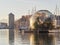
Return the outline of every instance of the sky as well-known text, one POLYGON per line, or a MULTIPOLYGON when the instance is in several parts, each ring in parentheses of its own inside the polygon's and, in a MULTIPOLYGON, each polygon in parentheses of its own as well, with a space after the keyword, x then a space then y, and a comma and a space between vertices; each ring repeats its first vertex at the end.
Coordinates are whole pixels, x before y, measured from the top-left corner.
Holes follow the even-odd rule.
POLYGON ((22 15, 24 15, 28 14, 28 10, 30 10, 30 13, 35 6, 36 8, 36 10, 40 10, 44 9, 48 10, 53 13, 54 13, 55 7, 56 9, 56 3, 57 5, 60 9, 60 0, 0 0, 0 22, 7 22, 8 20, 8 14, 12 12, 15 16, 15 20, 19 19, 22 15))

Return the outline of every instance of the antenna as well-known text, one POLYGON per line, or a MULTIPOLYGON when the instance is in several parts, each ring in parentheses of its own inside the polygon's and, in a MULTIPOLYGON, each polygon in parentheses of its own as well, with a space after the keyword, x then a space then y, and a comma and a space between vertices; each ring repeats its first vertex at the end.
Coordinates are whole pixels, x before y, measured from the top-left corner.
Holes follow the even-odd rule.
POLYGON ((33 7, 31 13, 32 15, 33 13, 33 7))
POLYGON ((59 7, 58 9, 58 16, 59 14, 59 7))
POLYGON ((56 4, 55 15, 59 15, 59 12, 58 3, 60 1, 56 0, 56 4))
POLYGON ((58 12, 57 8, 58 9, 56 4, 56 16, 57 14, 57 10, 58 12))
POLYGON ((34 9, 36 13, 36 5, 34 8, 34 9))
POLYGON ((32 14, 36 12, 36 6, 32 8, 32 13, 31 11, 32 14))
POLYGON ((34 8, 34 14, 36 11, 36 5, 34 8))
POLYGON ((57 15, 58 15, 58 11, 59 13, 58 9, 59 10, 57 6, 57 3, 56 6, 54 14, 57 15))
POLYGON ((28 15, 30 15, 30 10, 28 10, 28 15))

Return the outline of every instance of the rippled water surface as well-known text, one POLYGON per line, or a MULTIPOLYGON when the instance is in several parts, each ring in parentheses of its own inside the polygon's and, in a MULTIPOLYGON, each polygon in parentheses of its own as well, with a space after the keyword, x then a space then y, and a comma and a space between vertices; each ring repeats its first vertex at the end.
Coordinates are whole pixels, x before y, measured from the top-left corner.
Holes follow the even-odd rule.
POLYGON ((36 34, 32 33, 20 33, 20 31, 18 30, 13 30, 13 29, 9 31, 8 29, 0 29, 0 45, 60 45, 60 33, 39 33, 41 34, 35 33, 36 34))

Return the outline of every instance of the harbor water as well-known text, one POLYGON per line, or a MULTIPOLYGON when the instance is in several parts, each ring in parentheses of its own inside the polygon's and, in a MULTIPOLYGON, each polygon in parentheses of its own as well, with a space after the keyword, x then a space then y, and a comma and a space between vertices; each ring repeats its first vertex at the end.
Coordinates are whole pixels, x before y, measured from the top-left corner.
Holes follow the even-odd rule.
POLYGON ((52 33, 38 33, 40 34, 34 33, 20 33, 20 31, 19 30, 15 30, 11 29, 13 30, 5 29, 0 29, 0 45, 60 45, 60 32, 52 33))

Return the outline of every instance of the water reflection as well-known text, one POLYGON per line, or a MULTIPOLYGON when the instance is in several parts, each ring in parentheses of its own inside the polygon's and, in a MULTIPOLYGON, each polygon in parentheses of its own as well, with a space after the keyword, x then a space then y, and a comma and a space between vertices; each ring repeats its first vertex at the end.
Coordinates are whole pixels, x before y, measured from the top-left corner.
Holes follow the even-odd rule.
POLYGON ((0 29, 0 45, 9 45, 9 31, 5 29, 0 29))
POLYGON ((9 29, 9 45, 14 45, 14 29, 9 29))
POLYGON ((29 33, 25 33, 23 34, 17 31, 16 30, 15 37, 15 45, 30 45, 30 34, 29 33))
POLYGON ((30 41, 30 45, 55 45, 55 39, 53 35, 49 35, 48 33, 40 33, 38 36, 38 33, 34 33, 34 35, 31 35, 30 41))
POLYGON ((8 30, 3 29, 5 30, 0 30, 0 45, 60 45, 60 33, 38 33, 40 34, 36 33, 23 33, 23 34, 18 31, 20 30, 16 30, 10 29, 11 30, 7 29, 8 30))

